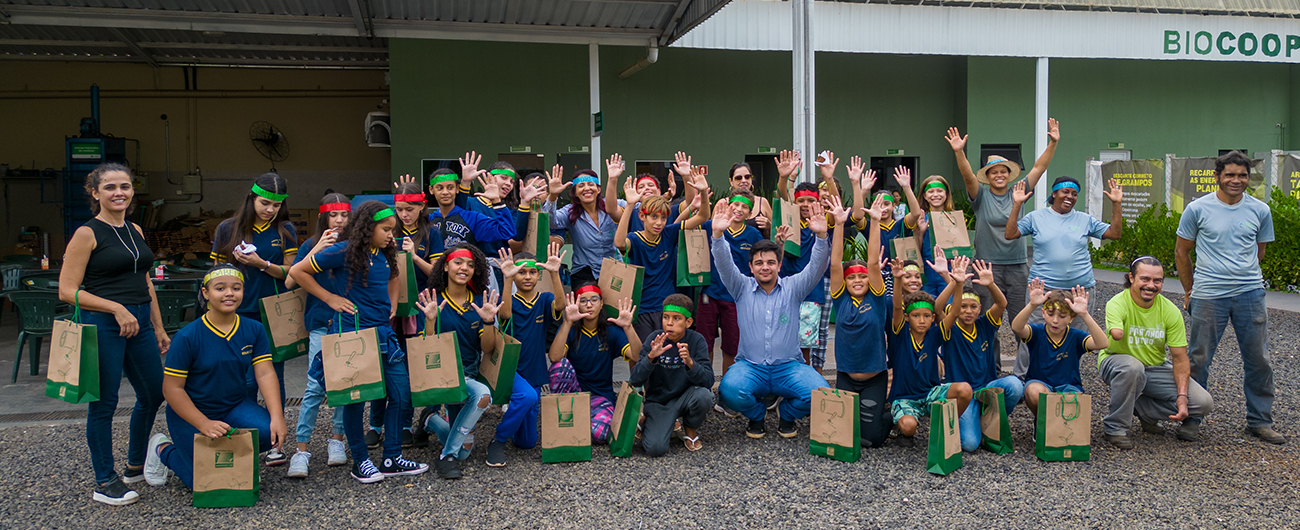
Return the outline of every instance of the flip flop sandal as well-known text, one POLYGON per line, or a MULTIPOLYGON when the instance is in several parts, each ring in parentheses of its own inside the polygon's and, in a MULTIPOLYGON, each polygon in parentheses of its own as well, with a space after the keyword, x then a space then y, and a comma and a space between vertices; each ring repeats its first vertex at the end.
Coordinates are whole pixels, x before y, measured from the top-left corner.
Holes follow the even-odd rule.
POLYGON ((644 414, 640 414, 634 435, 634 440, 641 440, 643 437, 643 427, 645 418, 644 414))
POLYGON ((702 449, 702 443, 699 436, 690 437, 683 435, 681 438, 687 450, 694 452, 702 449))

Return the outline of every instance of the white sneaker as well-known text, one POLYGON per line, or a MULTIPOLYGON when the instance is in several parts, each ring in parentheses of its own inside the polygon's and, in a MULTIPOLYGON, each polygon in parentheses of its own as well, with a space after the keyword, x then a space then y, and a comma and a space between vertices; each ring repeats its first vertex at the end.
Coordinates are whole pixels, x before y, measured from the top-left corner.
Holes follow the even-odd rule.
POLYGON ((147 448, 146 460, 143 469, 144 478, 147 483, 153 486, 165 486, 171 471, 166 465, 162 463, 160 455, 158 453, 158 446, 162 444, 171 442, 168 436, 162 433, 156 433, 150 439, 147 448))
POLYGON ((331 438, 328 441, 328 454, 327 465, 332 466, 340 466, 347 464, 347 445, 344 441, 331 438))
POLYGON ((287 476, 293 478, 304 478, 308 476, 308 465, 311 453, 304 451, 297 451, 290 460, 287 476))

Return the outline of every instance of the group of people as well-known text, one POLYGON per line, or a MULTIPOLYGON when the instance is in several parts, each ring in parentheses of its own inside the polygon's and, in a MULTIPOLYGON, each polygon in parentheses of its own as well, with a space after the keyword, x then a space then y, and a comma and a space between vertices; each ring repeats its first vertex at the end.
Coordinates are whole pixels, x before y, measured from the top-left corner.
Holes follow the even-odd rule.
POLYGON ((70 240, 59 283, 62 300, 79 304, 99 334, 101 400, 89 405, 87 436, 96 477, 94 500, 116 506, 137 501, 131 483, 165 484, 171 471, 192 488, 193 438, 256 428, 267 465, 289 464, 289 477, 307 477, 312 434, 326 393, 320 342, 326 334, 374 328, 378 339, 386 397, 370 402, 345 405, 334 411, 326 464, 351 466, 351 476, 365 484, 430 469, 403 450, 441 443, 433 467, 441 478, 456 479, 474 447, 477 423, 492 402, 490 389, 474 377, 503 330, 521 343, 513 389, 486 450, 486 466, 505 466, 507 449, 536 446, 542 393, 589 392, 592 443, 609 442, 615 410, 614 362, 623 358, 646 401, 636 435, 648 456, 664 455, 675 435, 689 452, 703 449, 699 429, 711 412, 747 419, 746 436, 763 438, 769 411, 778 411, 777 435, 796 437, 797 421, 809 414, 813 390, 829 385, 822 374, 834 311, 836 388, 858 393, 862 446, 879 447, 894 435, 908 445, 932 402, 951 399, 959 408, 963 450, 979 447, 979 391, 1000 388, 1008 415, 1022 399, 1033 414, 1042 393, 1085 391, 1078 364, 1086 352, 1097 351, 1100 376, 1112 388, 1105 437, 1120 449, 1134 447, 1128 435, 1135 412, 1144 431, 1160 432, 1159 420, 1178 421, 1177 438, 1193 441, 1213 402, 1205 388, 1210 362, 1227 323, 1233 322, 1246 365, 1247 429, 1267 442, 1285 442, 1271 427, 1272 386, 1259 260, 1273 235, 1268 206, 1244 193, 1251 161, 1239 153, 1222 156, 1215 167, 1220 190, 1190 203, 1178 231, 1177 264, 1193 326, 1189 340, 1180 309, 1160 294, 1165 266, 1149 255, 1132 260, 1123 291, 1106 303, 1104 328, 1091 315, 1095 283, 1088 251, 1089 238, 1120 238, 1122 189, 1112 180, 1106 195, 1115 205, 1109 224, 1073 209, 1082 187, 1073 177, 1056 177, 1046 208, 1019 215, 1053 156, 1060 134, 1053 119, 1047 148, 1022 180, 1018 163, 992 155, 975 171, 964 154, 966 138, 951 128, 947 135, 976 217, 972 256, 946 254, 929 229, 936 216, 960 218, 948 180, 935 174, 914 185, 907 168, 895 168, 893 192, 856 156, 847 163, 847 194, 835 179, 840 161, 829 151, 818 162, 818 178, 797 184, 801 155, 789 150, 777 156, 778 190, 772 201, 755 194, 753 170, 742 162, 730 167, 726 196, 715 199, 705 178, 682 152, 674 158, 684 197, 652 175, 629 175, 619 154, 606 161, 606 182, 593 170, 520 173, 504 161, 480 170, 481 155, 466 153, 458 174, 449 169, 396 182, 392 205, 326 193, 312 237, 299 243, 286 216, 287 182, 273 173, 257 177, 234 216, 215 229, 211 258, 216 263, 202 280, 200 318, 168 338, 147 273, 154 258, 139 228, 127 220, 134 196, 129 168, 106 163, 89 174, 85 187, 96 215, 70 240), (284 363, 274 362, 258 301, 295 287, 306 290, 310 365, 291 457, 286 454, 284 363), (467 392, 464 402, 413 410, 405 342, 426 332, 456 332, 467 392), (709 233, 710 283, 685 289, 675 283, 679 233, 696 228, 709 233), (605 258, 643 267, 645 280, 638 303, 626 298, 608 307, 598 281, 605 258), (115 470, 110 423, 123 373, 136 391, 125 471, 115 470), (397 315, 398 252, 410 257, 419 289, 417 316, 397 315), (1014 373, 1003 374, 997 332, 1006 314, 1019 344, 1014 373), (530 225, 548 217, 551 240, 543 257, 524 247, 530 225), (888 258, 893 240, 912 237, 923 259, 888 258), (845 241, 859 232, 867 242, 866 255, 845 261, 845 241), (798 226, 776 222, 773 205, 798 209, 798 226), (720 335, 723 375, 714 395, 714 343, 720 335), (154 432, 153 417, 165 399, 169 435, 154 432), (1024 236, 1034 239, 1033 265, 1029 265, 1024 236), (564 265, 564 241, 572 244, 572 265, 564 265))

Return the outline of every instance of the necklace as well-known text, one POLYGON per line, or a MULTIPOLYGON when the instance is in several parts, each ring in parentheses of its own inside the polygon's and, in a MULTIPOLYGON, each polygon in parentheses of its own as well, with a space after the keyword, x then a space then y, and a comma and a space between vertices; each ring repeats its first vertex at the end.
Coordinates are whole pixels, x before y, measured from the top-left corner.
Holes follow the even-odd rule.
MULTIPOLYGON (((133 259, 133 274, 138 272, 138 265, 140 254, 138 247, 135 243, 133 235, 129 232, 130 228, 128 226, 128 238, 131 239, 131 248, 128 249, 125 241, 123 240, 118 232, 118 227, 109 223, 101 217, 97 216, 98 219, 105 224, 111 227, 114 234, 133 259)), ((122 227, 126 227, 126 223, 124 222, 122 227)))

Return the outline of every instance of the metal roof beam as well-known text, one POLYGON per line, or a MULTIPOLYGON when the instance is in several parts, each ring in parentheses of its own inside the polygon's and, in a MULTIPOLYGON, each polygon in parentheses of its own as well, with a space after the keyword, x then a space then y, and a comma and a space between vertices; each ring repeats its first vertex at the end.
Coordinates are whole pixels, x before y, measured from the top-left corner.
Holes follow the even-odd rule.
POLYGON ((125 44, 133 53, 141 58, 151 66, 158 67, 159 65, 153 57, 136 43, 120 28, 109 28, 109 31, 120 41, 125 44))
MULTIPOLYGON (((194 43, 180 42, 139 42, 135 44, 144 50, 217 50, 250 51, 309 52, 334 53, 364 53, 385 54, 389 51, 383 47, 338 46, 290 45, 258 44, 194 43)), ((103 48, 128 47, 128 43, 116 41, 86 41, 19 39, 0 39, 0 47, 7 46, 77 47, 103 48)))
POLYGON ((353 18, 358 34, 367 37, 373 38, 373 26, 367 28, 367 22, 370 21, 370 13, 363 14, 358 0, 348 0, 348 5, 353 18))

